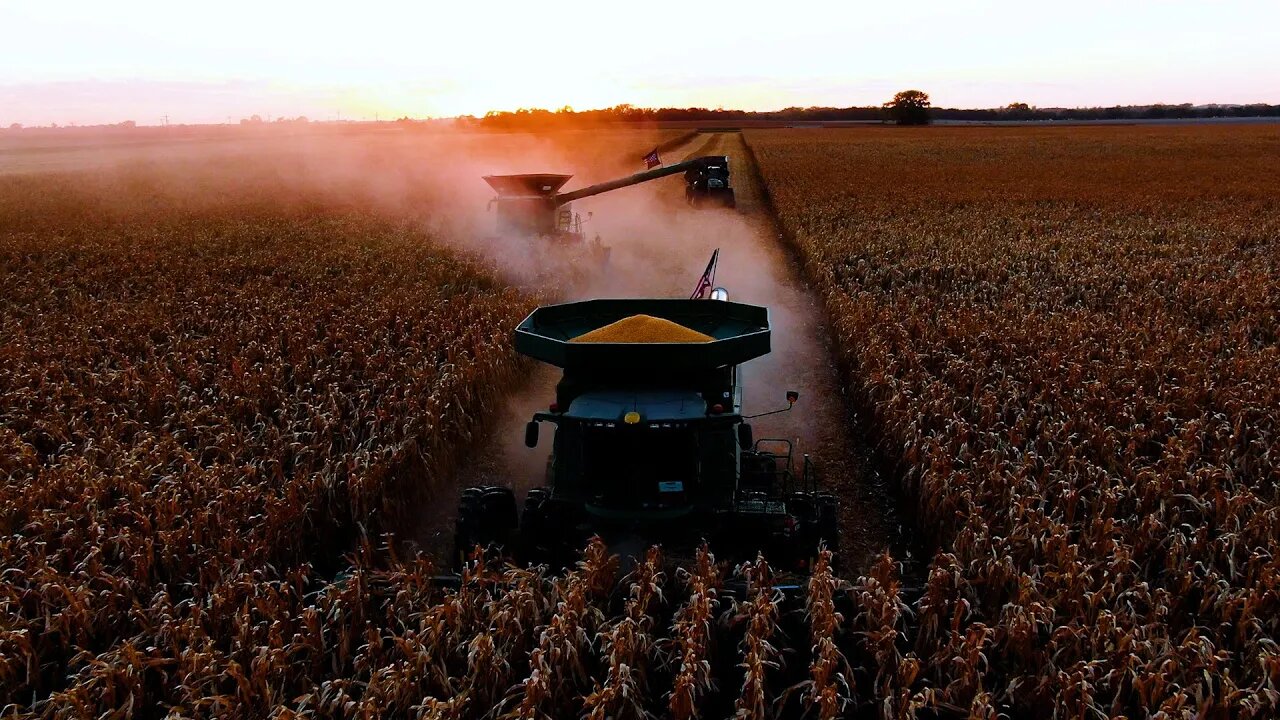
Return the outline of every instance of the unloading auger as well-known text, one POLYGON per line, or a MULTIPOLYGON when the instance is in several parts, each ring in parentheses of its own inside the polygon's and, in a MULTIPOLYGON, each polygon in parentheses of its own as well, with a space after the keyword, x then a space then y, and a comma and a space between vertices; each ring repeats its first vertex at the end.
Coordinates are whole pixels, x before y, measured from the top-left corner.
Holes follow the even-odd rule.
POLYGON ((490 202, 490 207, 496 206, 498 231, 504 237, 541 237, 563 243, 580 243, 585 241, 582 216, 572 210, 570 203, 574 201, 684 172, 686 183, 686 198, 692 204, 700 204, 705 198, 728 207, 734 207, 733 191, 730 182, 728 158, 724 156, 703 156, 566 192, 559 192, 573 175, 542 173, 503 175, 490 175, 482 177, 497 194, 490 202))

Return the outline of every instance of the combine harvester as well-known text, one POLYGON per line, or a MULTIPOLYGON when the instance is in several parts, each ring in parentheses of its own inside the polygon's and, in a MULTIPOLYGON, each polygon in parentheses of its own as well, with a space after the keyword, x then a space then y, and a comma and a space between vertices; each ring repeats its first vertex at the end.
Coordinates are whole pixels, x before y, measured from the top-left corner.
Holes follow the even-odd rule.
MULTIPOLYGON (((716 288, 707 299, 601 299, 539 307, 515 329, 514 344, 519 353, 563 369, 553 402, 526 425, 525 442, 531 448, 539 444, 542 425, 553 429, 545 486, 530 490, 521 513, 511 488, 495 486, 466 488, 458 506, 454 556, 460 560, 477 545, 493 548, 524 561, 569 566, 592 535, 599 534, 615 549, 630 553, 657 542, 676 554, 707 539, 721 559, 752 559, 759 550, 777 567, 806 571, 822 541, 834 550, 838 544, 837 498, 818 489, 808 455, 796 469, 790 440, 753 438, 750 416, 743 416, 740 365, 770 352, 770 326, 767 308, 728 301, 724 289, 716 288)), ((787 406, 767 415, 792 409, 799 394, 786 392, 787 406)))
MULTIPOLYGON (((488 205, 497 207, 497 229, 501 236, 550 240, 553 245, 580 247, 588 243, 583 229, 584 219, 569 206, 574 201, 684 172, 686 182, 686 201, 699 206, 705 198, 727 207, 734 207, 733 191, 730 185, 728 158, 723 156, 704 156, 567 192, 559 192, 573 175, 544 173, 482 176, 496 194, 488 205)), ((594 240, 593 250, 607 259, 609 249, 601 245, 598 235, 594 240)))

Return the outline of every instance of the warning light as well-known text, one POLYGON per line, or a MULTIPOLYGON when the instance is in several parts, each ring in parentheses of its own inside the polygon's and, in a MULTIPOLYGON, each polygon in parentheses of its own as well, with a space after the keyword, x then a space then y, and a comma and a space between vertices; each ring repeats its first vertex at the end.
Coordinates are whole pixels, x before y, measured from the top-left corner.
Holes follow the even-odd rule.
POLYGON ((631 425, 638 424, 641 420, 641 415, 635 411, 630 411, 624 415, 623 419, 625 423, 631 425))
POLYGON ((722 414, 724 411, 724 406, 718 403, 714 404, 710 407, 710 414, 722 414))

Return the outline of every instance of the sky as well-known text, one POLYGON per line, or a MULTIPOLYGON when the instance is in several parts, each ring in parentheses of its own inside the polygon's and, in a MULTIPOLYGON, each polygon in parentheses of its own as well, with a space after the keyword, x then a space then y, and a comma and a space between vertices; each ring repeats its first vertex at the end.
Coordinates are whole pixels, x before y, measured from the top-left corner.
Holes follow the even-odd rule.
POLYGON ((225 0, 215 3, 134 0, 0 0, 0 126, 61 124, 219 122, 250 116, 306 116, 314 120, 446 116, 525 107, 692 106, 766 110, 794 106, 879 105, 900 89, 921 88, 941 107, 996 107, 1019 101, 1043 107, 1167 103, 1280 103, 1280 0, 1125 0, 917 2, 830 2, 826 0, 751 2, 646 0, 640 3, 479 0, 341 3, 225 0))

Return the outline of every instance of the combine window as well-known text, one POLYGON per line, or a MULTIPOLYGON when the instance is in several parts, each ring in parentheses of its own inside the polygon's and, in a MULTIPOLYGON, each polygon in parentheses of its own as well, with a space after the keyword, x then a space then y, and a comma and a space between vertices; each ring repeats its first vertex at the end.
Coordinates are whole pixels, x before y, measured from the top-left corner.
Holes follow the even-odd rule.
POLYGON ((660 507, 686 504, 697 483, 698 451, 695 433, 688 429, 621 428, 590 428, 586 430, 584 440, 584 478, 588 489, 603 505, 622 508, 660 507))

